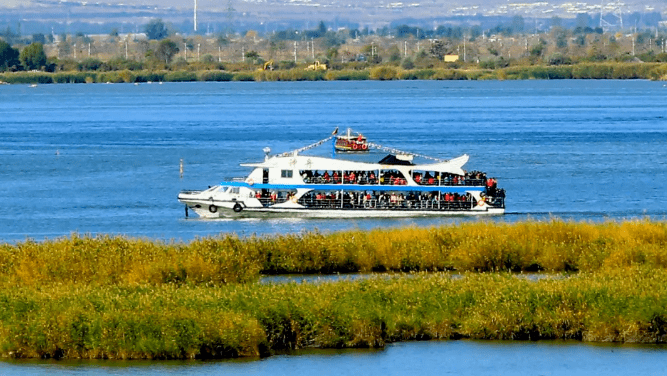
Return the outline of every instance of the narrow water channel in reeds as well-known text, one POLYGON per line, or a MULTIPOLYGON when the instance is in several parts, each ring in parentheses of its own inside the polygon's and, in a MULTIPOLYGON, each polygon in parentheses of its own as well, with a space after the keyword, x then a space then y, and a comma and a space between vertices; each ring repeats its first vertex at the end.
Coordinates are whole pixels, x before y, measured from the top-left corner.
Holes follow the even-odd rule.
MULTIPOLYGON (((295 283, 323 283, 343 281, 352 281, 363 280, 373 278, 408 278, 425 273, 403 272, 387 272, 383 273, 362 273, 308 274, 265 275, 259 278, 259 283, 266 284, 295 283)), ((514 277, 524 279, 531 281, 538 281, 544 279, 559 279, 566 278, 568 274, 532 272, 509 273, 514 277)), ((449 272, 425 272, 428 274, 437 274, 446 276, 452 279, 458 279, 463 278, 465 274, 453 271, 449 272)))
POLYGON ((470 376, 493 375, 503 376, 544 375, 566 375, 570 376, 611 375, 619 376, 632 375, 663 375, 667 368, 666 347, 657 345, 585 344, 574 341, 541 341, 535 342, 479 341, 448 341, 409 342, 392 344, 381 350, 373 349, 307 349, 262 359, 223 360, 217 361, 160 361, 69 360, 65 361, 15 360, 0 362, 0 373, 6 376, 41 375, 121 375, 154 376, 175 375, 194 376, 216 374, 235 376, 247 376, 316 375, 320 376, 357 375, 377 376, 410 375, 466 375, 470 376))

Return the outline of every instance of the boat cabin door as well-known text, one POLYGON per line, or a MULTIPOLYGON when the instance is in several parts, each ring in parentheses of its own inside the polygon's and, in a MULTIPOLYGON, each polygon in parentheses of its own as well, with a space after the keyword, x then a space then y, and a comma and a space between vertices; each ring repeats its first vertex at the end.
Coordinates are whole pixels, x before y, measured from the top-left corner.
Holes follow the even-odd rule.
MULTIPOLYGON (((264 168, 263 171, 262 183, 264 184, 268 184, 269 180, 269 170, 268 168, 264 168)), ((269 195, 269 190, 267 189, 262 189, 262 196, 264 197, 268 197, 269 195)))

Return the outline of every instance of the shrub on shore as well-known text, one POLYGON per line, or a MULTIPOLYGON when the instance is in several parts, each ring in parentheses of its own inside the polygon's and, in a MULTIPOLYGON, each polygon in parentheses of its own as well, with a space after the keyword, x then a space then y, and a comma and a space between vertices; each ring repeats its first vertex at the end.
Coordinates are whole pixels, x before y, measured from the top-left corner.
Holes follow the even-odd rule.
POLYGON ((300 68, 282 69, 271 71, 257 71, 253 66, 243 65, 230 65, 230 70, 202 69, 195 64, 183 67, 171 66, 176 70, 165 70, 166 66, 159 67, 159 70, 127 70, 101 72, 97 71, 70 71, 54 73, 40 72, 17 72, 0 74, 0 81, 15 84, 38 83, 103 83, 107 82, 120 83, 170 81, 176 82, 193 81, 308 81, 331 80, 417 80, 427 80, 528 79, 647 79, 660 80, 666 78, 667 64, 661 63, 580 63, 571 65, 539 65, 535 66, 523 65, 492 69, 484 69, 434 68, 405 70, 391 65, 382 65, 358 69, 351 69, 320 71, 305 70, 300 68))

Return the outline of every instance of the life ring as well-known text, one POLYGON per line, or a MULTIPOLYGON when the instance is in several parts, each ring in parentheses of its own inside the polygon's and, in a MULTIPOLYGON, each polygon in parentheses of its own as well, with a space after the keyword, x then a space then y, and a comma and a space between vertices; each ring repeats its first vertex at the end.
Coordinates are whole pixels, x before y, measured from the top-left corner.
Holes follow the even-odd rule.
POLYGON ((290 160, 289 164, 293 166, 297 163, 297 160, 294 158, 290 160))
POLYGON ((297 200, 296 196, 292 196, 290 199, 291 202, 293 203, 297 203, 298 199, 297 200))
POLYGON ((358 150, 359 146, 358 144, 354 143, 352 145, 352 149, 354 150, 358 150))
POLYGON ((484 206, 485 201, 482 199, 481 198, 478 202, 478 206, 482 207, 483 206, 484 206))
POLYGON ((243 209, 244 208, 240 205, 242 204, 236 203, 233 208, 233 211, 237 213, 241 212, 243 209))
POLYGON ((366 144, 362 144, 361 146, 362 150, 367 150, 368 146, 366 144))
POLYGON ((218 209, 217 205, 211 204, 208 208, 211 213, 216 213, 218 209))
POLYGON ((253 179, 249 179, 247 182, 248 184, 252 186, 254 184, 254 180, 253 179))

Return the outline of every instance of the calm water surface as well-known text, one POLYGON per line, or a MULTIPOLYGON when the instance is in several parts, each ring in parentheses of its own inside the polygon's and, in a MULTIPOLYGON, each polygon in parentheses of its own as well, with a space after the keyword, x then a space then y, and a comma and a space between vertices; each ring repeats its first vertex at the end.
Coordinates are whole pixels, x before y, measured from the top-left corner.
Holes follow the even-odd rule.
MULTIPOLYGON (((643 81, 584 81, 436 82, 175 83, 160 85, 80 85, 0 86, 0 242, 53 238, 76 232, 121 234, 157 239, 186 241, 195 237, 233 232, 242 235, 384 227, 430 226, 472 219, 310 220, 290 218, 263 220, 186 220, 176 197, 180 189, 198 189, 250 172, 238 164, 261 160, 266 145, 276 152, 289 151, 326 137, 336 127, 350 127, 365 134, 372 142, 442 158, 470 154, 467 170, 485 170, 507 190, 507 214, 499 221, 558 218, 598 221, 629 218, 665 219, 667 213, 664 186, 667 181, 667 89, 662 83, 643 81), (185 175, 179 178, 179 159, 185 162, 185 175)), ((452 341, 392 345, 383 351, 316 352, 290 356, 277 356, 254 362, 1 362, 0 374, 210 374, 363 374, 380 375, 428 373, 485 375, 664 374, 667 366, 663 347, 596 346, 577 344, 452 341)), ((330 154, 327 148, 313 153, 330 154)))
MULTIPOLYGON (((266 145, 277 153, 292 150, 325 137, 336 127, 352 127, 380 144, 443 158, 470 154, 467 169, 488 171, 507 191, 507 220, 556 217, 595 221, 637 217, 666 218, 667 206, 663 197, 667 156, 667 123, 666 117, 667 89, 657 81, 558 81, 458 82, 443 81, 383 82, 180 83, 129 85, 41 85, 33 89, 25 85, 0 87, 0 203, 0 241, 53 238, 74 232, 123 234, 153 238, 189 240, 196 236, 233 232, 240 235, 413 225, 432 226, 462 219, 320 220, 288 219, 203 221, 184 218, 184 209, 175 198, 180 189, 202 189, 228 178, 245 176, 249 171, 238 163, 262 160, 266 145), (185 176, 179 178, 179 159, 185 160, 185 176)), ((331 154, 328 146, 314 153, 331 154)), ((383 155, 368 157, 378 161, 383 155)))
POLYGON ((252 361, 179 362, 113 361, 14 361, 0 363, 0 372, 7 376, 22 375, 90 375, 94 374, 125 375, 204 375, 213 374, 236 375, 317 375, 321 376, 354 375, 382 376, 403 375, 494 375, 502 376, 517 375, 617 375, 664 375, 667 368, 667 360, 664 347, 617 345, 588 345, 571 342, 549 342, 445 341, 395 343, 382 350, 312 350, 290 355, 279 355, 252 361))

